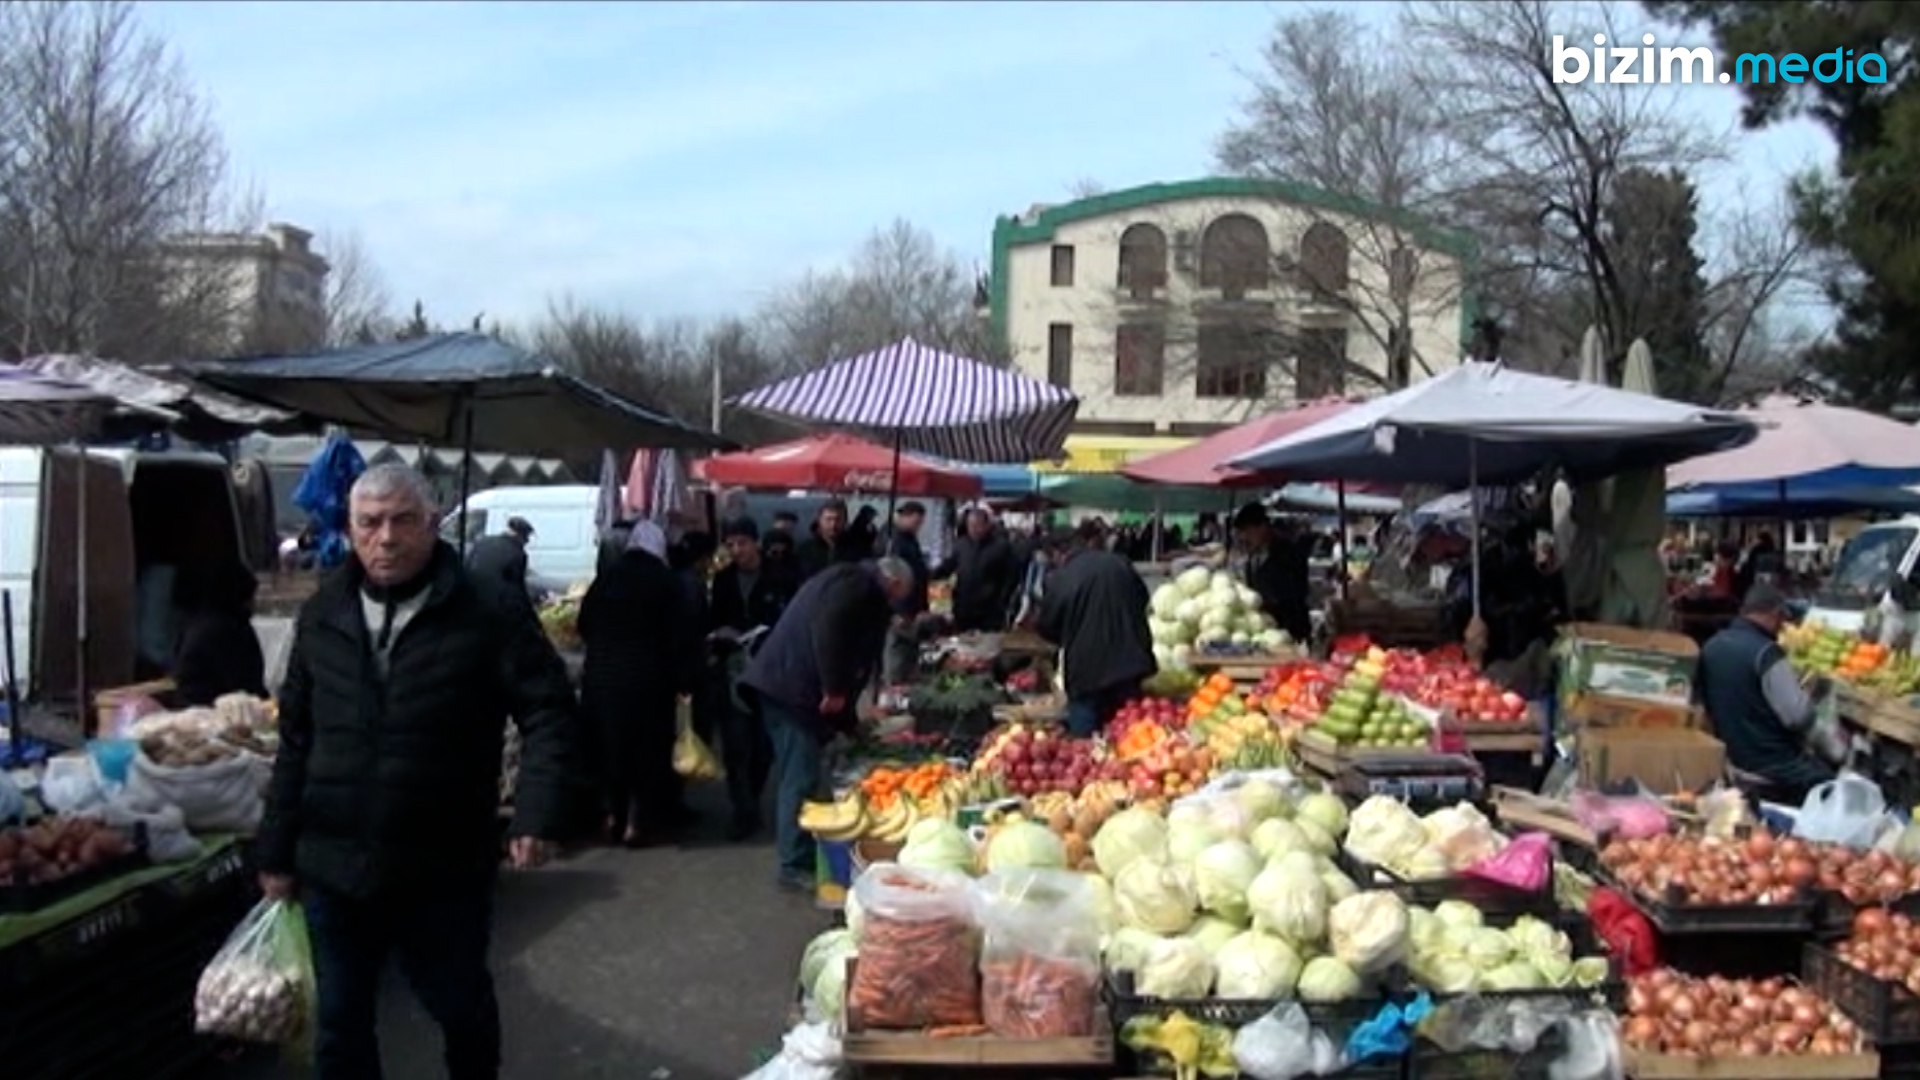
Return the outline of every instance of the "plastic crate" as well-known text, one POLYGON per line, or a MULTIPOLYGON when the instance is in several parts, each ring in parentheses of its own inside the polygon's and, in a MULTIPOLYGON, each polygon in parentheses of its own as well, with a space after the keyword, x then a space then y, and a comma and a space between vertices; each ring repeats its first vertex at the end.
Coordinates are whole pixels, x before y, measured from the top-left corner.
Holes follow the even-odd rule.
POLYGON ((1883 981, 1851 965, 1825 946, 1809 942, 1803 949, 1803 983, 1832 1003, 1856 1023, 1873 1043, 1879 1046, 1920 1044, 1920 999, 1898 984, 1883 981))
MULTIPOLYGON (((1543 920, 1568 935, 1573 957, 1605 956, 1608 961, 1608 975, 1602 983, 1593 987, 1569 987, 1501 991, 1487 990, 1456 994, 1444 994, 1414 985, 1413 990, 1427 992, 1437 1006, 1446 1002, 1471 997, 1500 1001, 1508 1000, 1531 1001, 1564 1000, 1580 1007, 1598 1008, 1603 1006, 1616 1013, 1623 1013, 1627 994, 1627 980, 1618 962, 1598 939, 1589 920, 1584 915, 1564 912, 1543 920)), ((1517 917, 1487 920, 1486 925, 1507 930, 1517 917)))
POLYGON ((1663 900, 1622 884, 1603 867, 1596 876, 1597 882, 1626 896, 1662 934, 1789 933, 1812 933, 1820 903, 1811 892, 1801 900, 1778 904, 1728 905, 1686 904, 1677 892, 1663 900))
POLYGON ((1471 1049, 1459 1051, 1447 1051, 1416 1037, 1414 1046, 1406 1058, 1406 1080, 1549 1080, 1551 1064, 1564 1050, 1564 1037, 1557 1027, 1546 1032, 1532 1050, 1518 1054, 1508 1051, 1471 1049))
MULTIPOLYGON (((1122 1032, 1129 1021, 1141 1016, 1165 1016, 1179 1011, 1199 1022, 1237 1030, 1256 1021, 1286 1002, 1267 999, 1163 999, 1138 995, 1130 972, 1109 972, 1103 990, 1116 1033, 1122 1032)), ((1341 1046, 1355 1026, 1377 1014, 1391 999, 1384 995, 1378 998, 1327 1005, 1301 1003, 1313 1027, 1326 1033, 1341 1046)), ((1398 1055, 1348 1066, 1322 1080, 1401 1080, 1404 1059, 1398 1055)), ((1125 1045, 1124 1040, 1116 1037, 1115 1051, 1126 1068, 1122 1074, 1141 1076, 1172 1076, 1174 1067, 1158 1055, 1137 1053, 1125 1045)))
POLYGON ((1524 890, 1470 875, 1460 875, 1427 881, 1409 881, 1389 870, 1354 857, 1343 848, 1336 854, 1335 863, 1361 889, 1384 889, 1395 894, 1408 904, 1431 908, 1442 901, 1455 900, 1470 903, 1490 919, 1512 919, 1524 914, 1551 919, 1558 911, 1550 875, 1546 887, 1535 891, 1524 890))

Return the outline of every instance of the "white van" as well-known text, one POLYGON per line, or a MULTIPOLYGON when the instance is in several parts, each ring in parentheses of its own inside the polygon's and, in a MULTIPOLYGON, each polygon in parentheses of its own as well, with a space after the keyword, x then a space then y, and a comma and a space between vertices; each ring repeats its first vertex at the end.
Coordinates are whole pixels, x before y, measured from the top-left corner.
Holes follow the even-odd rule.
MULTIPOLYGON (((121 449, 92 449, 87 452, 85 533, 87 617, 87 686, 96 691, 159 675, 170 660, 176 619, 172 584, 179 568, 204 561, 231 560, 247 564, 230 466, 216 454, 193 452, 147 453, 121 449)), ((67 701, 78 686, 78 554, 83 544, 79 508, 79 456, 75 451, 0 446, 0 586, 11 595, 15 677, 23 696, 67 701)))
POLYGON ((1920 516, 1910 515, 1866 527, 1845 545, 1828 580, 1815 595, 1807 619, 1844 631, 1858 631, 1868 614, 1896 584, 1905 583, 1905 605, 1911 612, 1920 601, 1920 516))
MULTIPOLYGON (((527 548, 530 584, 540 591, 563 591, 575 583, 591 580, 597 570, 600 538, 594 521, 599 488, 592 485, 550 485, 546 486, 502 486, 475 493, 468 498, 467 536, 469 544, 484 536, 506 534, 509 518, 523 517, 535 530, 527 548)), ((457 508, 443 519, 441 534, 450 542, 458 543, 459 513, 457 508)))

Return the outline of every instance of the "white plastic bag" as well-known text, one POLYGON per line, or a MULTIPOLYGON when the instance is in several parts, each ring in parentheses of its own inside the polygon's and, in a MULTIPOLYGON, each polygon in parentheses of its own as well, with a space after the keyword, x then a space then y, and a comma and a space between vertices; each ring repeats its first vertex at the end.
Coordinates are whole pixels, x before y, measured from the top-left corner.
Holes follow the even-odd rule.
POLYGON ((1621 1080, 1624 1073, 1619 1047, 1618 1024, 1612 1015, 1604 1011, 1592 1010, 1566 1018, 1563 1027, 1567 1042, 1566 1049, 1548 1067, 1548 1080, 1621 1080))
POLYGON ((1875 783, 1855 774, 1842 774, 1834 780, 1814 787, 1808 794, 1796 819, 1794 835, 1810 841, 1839 843, 1863 849, 1871 845, 1885 810, 1884 797, 1875 783))
POLYGON ((188 830, 249 833, 257 828, 264 809, 258 767, 248 760, 256 755, 243 753, 207 764, 175 767, 158 764, 141 751, 136 754, 129 771, 126 793, 137 806, 178 806, 188 830))
POLYGON ((784 1037, 781 1051, 755 1071, 743 1080, 835 1080, 841 1059, 841 1045, 828 1023, 805 1023, 794 1026, 784 1037))
POLYGON ((183 815, 177 806, 167 805, 154 806, 137 803, 123 793, 108 802, 88 809, 81 814, 121 829, 131 829, 137 825, 145 826, 148 856, 156 863, 184 862, 198 858, 204 849, 186 828, 183 815))
POLYGON ((40 796, 47 808, 57 813, 74 813, 105 802, 108 797, 104 779, 91 755, 84 753, 57 756, 48 761, 40 785, 40 796))
POLYGON ((1232 1052, 1241 1073, 1257 1080, 1294 1080, 1298 1077, 1330 1075, 1342 1067, 1340 1050, 1325 1033, 1313 1028, 1305 1011, 1296 1003, 1288 1002, 1242 1028, 1235 1035, 1232 1052))

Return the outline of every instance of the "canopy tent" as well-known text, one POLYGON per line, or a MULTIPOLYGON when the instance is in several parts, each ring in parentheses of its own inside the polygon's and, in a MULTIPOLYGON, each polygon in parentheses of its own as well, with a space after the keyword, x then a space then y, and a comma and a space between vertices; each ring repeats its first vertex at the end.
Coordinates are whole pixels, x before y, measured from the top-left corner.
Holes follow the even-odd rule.
POLYGON ((879 443, 959 461, 1021 464, 1060 456, 1079 401, 1067 390, 907 339, 750 392, 735 399, 737 407, 797 423, 844 429, 879 443))
POLYGON ((112 361, 67 354, 54 354, 27 358, 21 362, 22 369, 91 389, 122 404, 171 413, 170 429, 181 437, 203 443, 226 442, 256 431, 287 435, 308 430, 313 426, 295 413, 251 403, 206 387, 194 385, 190 380, 167 377, 112 361))
POLYGON ((1784 501, 1774 484, 1670 490, 1665 499, 1666 516, 1680 518, 1736 517, 1802 520, 1834 517, 1857 512, 1920 513, 1920 491, 1909 488, 1826 488, 1814 491, 1791 486, 1784 501))
POLYGON ((1227 467, 1227 460, 1352 409, 1354 402, 1343 399, 1323 399, 1276 412, 1217 433, 1185 447, 1133 461, 1118 470, 1127 477, 1145 483, 1226 487, 1271 487, 1271 480, 1251 471, 1227 467))
POLYGON ((1182 513, 1224 512, 1231 507, 1231 494, 1219 490, 1200 487, 1141 484, 1116 473, 1060 473, 1041 476, 1038 493, 1058 504, 1115 511, 1182 513))
POLYGON ((963 466, 981 479, 984 497, 991 499, 1016 499, 1033 494, 1037 489, 1037 476, 1033 470, 1024 465, 989 464, 963 466))
POLYGON ((837 492, 868 492, 967 499, 978 498, 985 488, 979 476, 959 468, 948 468, 912 455, 896 455, 893 450, 843 433, 826 433, 805 438, 709 458, 693 465, 694 478, 722 486, 767 489, 798 489, 837 492))
POLYGON ((1866 491, 1920 484, 1920 428, 1864 411, 1776 395, 1738 413, 1759 425, 1759 434, 1752 442, 1733 450, 1694 459, 1669 470, 1668 489, 1711 493, 1727 491, 1741 498, 1743 489, 1772 488, 1779 502, 1789 502, 1780 492, 1817 494, 1846 489, 1866 491))
POLYGON ((1076 433, 1068 436, 1063 445, 1063 455, 1059 460, 1035 462, 1033 468, 1036 473, 1111 473, 1123 471, 1128 464, 1190 445, 1195 439, 1169 436, 1131 436, 1076 433))
POLYGON ((1313 512, 1332 513, 1343 509, 1348 513, 1376 515, 1390 515, 1401 511, 1402 505, 1400 499, 1379 495, 1340 491, 1332 486, 1316 483, 1295 483, 1282 486, 1269 501, 1283 508, 1313 512))
POLYGON ((1738 416, 1611 388, 1513 371, 1496 362, 1469 362, 1434 378, 1360 405, 1228 460, 1236 468, 1334 479, 1433 484, 1449 488, 1521 481, 1552 465, 1579 477, 1603 476, 1633 468, 1658 466, 1743 444, 1754 438, 1754 424, 1738 416))

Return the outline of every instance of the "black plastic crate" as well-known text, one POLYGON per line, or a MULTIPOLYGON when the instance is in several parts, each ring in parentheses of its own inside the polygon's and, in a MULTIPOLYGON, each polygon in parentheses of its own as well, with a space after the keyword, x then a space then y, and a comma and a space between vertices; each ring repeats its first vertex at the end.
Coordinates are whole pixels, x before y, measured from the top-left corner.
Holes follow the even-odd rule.
POLYGON ((1335 863, 1361 890, 1386 889, 1411 905, 1431 907, 1448 900, 1464 901, 1478 908, 1488 919, 1510 919, 1524 914, 1551 919, 1557 912, 1551 874, 1544 888, 1532 891, 1515 888, 1483 878, 1464 874, 1426 881, 1409 881, 1391 871, 1355 857, 1342 848, 1336 855, 1335 863))
POLYGON ((1880 1046, 1920 1044, 1920 999, 1898 984, 1883 981, 1849 964, 1836 953, 1821 944, 1809 943, 1802 949, 1803 983, 1832 1003, 1857 1024, 1871 1041, 1880 1046))
POLYGON ((1820 903, 1810 891, 1802 899, 1780 904, 1712 905, 1686 903, 1676 890, 1663 900, 1623 884, 1603 868, 1596 878, 1598 883, 1623 895, 1663 934, 1797 933, 1804 934, 1813 932, 1820 903))
MULTIPOLYGON (((1286 1002, 1275 999, 1166 999, 1138 996, 1131 972, 1109 972, 1103 990, 1116 1034, 1116 1049, 1129 1076, 1172 1076, 1173 1066, 1156 1055, 1136 1053, 1118 1037, 1128 1021, 1141 1016, 1165 1016, 1179 1011, 1198 1022, 1237 1030, 1256 1021, 1286 1002)), ((1354 1027, 1377 1014, 1391 999, 1384 994, 1377 998, 1333 1004, 1301 1004, 1314 1028, 1324 1031, 1341 1047, 1354 1027)), ((1355 1064, 1330 1075, 1322 1080, 1402 1080, 1403 1061, 1401 1055, 1355 1064)))
MULTIPOLYGON (((1542 920, 1568 935, 1574 959, 1591 956, 1604 956, 1608 961, 1608 975, 1602 983, 1593 987, 1572 986, 1529 990, 1494 991, 1472 991, 1460 994, 1445 994, 1413 984, 1412 989, 1426 992, 1436 1004, 1471 997, 1493 1000, 1564 1000, 1577 1006, 1598 1008, 1603 1006, 1616 1013, 1623 1013, 1628 982, 1618 961, 1598 938, 1589 919, 1580 913, 1561 912, 1542 920)), ((1484 924, 1503 930, 1509 928, 1520 916, 1487 920, 1484 924)))
POLYGON ((1890 904, 1876 904, 1856 905, 1838 893, 1819 889, 1814 895, 1817 906, 1815 914, 1815 931, 1822 940, 1836 940, 1850 936, 1854 917, 1865 908, 1879 907, 1913 918, 1920 918, 1920 893, 1907 894, 1890 904))
POLYGON ((144 825, 136 825, 129 835, 133 848, 126 854, 56 880, 37 884, 28 882, 24 870, 18 871, 15 881, 0 884, 0 913, 23 913, 34 912, 116 878, 148 866, 148 839, 144 825))
POLYGON ((1449 1052, 1418 1037, 1406 1058, 1406 1080, 1548 1080, 1550 1067, 1567 1045, 1559 1028, 1555 1027, 1544 1033, 1533 1049, 1524 1053, 1496 1050, 1469 1049, 1449 1052))

